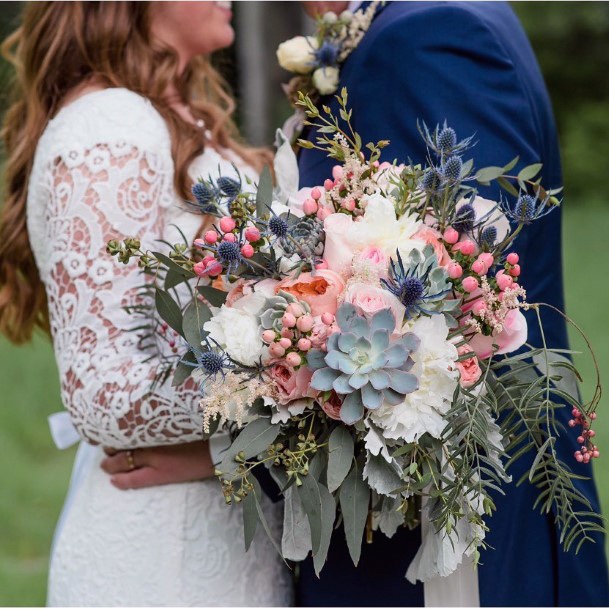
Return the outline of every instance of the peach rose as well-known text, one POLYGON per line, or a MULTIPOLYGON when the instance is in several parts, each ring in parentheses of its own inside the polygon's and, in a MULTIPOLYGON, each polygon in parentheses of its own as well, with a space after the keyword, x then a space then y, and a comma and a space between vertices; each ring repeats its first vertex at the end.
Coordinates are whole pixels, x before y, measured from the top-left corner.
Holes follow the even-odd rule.
POLYGON ((374 314, 384 309, 390 309, 393 314, 396 321, 396 331, 402 327, 406 310, 403 304, 389 291, 372 285, 361 283, 355 283, 350 286, 345 293, 344 301, 353 304, 360 314, 364 315, 368 319, 372 318, 374 314))
POLYGON ((432 246, 436 255, 439 266, 447 266, 452 260, 444 245, 440 241, 441 234, 435 229, 427 226, 423 226, 413 235, 413 239, 418 239, 432 246))
POLYGON ((472 357, 456 362, 456 365, 460 375, 460 385, 465 388, 475 385, 482 375, 482 371, 479 365, 478 360, 472 348, 467 344, 458 348, 459 357, 472 352, 472 357))
POLYGON ((297 399, 308 397, 316 397, 317 393, 310 388, 310 383, 313 373, 309 368, 304 366, 296 370, 286 365, 282 362, 276 362, 268 371, 268 376, 277 389, 278 393, 278 400, 280 404, 285 405, 297 399))
POLYGON ((327 401, 321 403, 321 409, 325 412, 327 416, 334 420, 340 420, 340 412, 342 407, 342 403, 339 397, 335 391, 332 391, 327 401))
POLYGON ((288 292, 300 300, 306 302, 311 308, 312 316, 318 316, 325 312, 335 314, 338 306, 338 298, 345 288, 345 283, 341 276, 329 269, 316 270, 315 275, 308 273, 301 273, 297 279, 283 279, 275 288, 275 293, 282 291, 288 292))
POLYGON ((227 307, 232 307, 235 303, 237 301, 244 296, 252 293, 252 287, 253 281, 248 281, 240 279, 232 285, 233 286, 229 292, 225 303, 227 307))
POLYGON ((493 354, 493 344, 498 345, 498 350, 494 353, 499 355, 510 353, 517 350, 526 342, 528 335, 528 330, 526 318, 519 309, 511 309, 506 316, 503 325, 503 330, 495 336, 487 336, 480 334, 476 334, 469 340, 469 344, 475 352, 479 359, 486 359, 493 354))

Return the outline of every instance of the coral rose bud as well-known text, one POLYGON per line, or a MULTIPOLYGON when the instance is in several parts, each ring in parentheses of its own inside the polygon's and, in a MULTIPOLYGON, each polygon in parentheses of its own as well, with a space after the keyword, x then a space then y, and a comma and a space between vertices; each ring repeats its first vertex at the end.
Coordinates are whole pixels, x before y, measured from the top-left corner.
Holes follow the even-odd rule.
POLYGON ((282 318, 282 324, 284 328, 291 328, 295 326, 296 324, 296 319, 294 315, 290 313, 285 313, 282 318))
POLYGON ((318 210, 316 215, 319 220, 323 221, 329 216, 330 216, 332 212, 328 209, 321 206, 318 210))
POLYGON ((316 201, 312 199, 306 199, 303 204, 303 210, 306 215, 311 215, 315 214, 318 210, 318 205, 316 201))
POLYGON ((339 165, 337 165, 332 168, 332 175, 335 181, 339 181, 343 178, 344 172, 343 167, 339 165))
POLYGON ((334 186, 334 182, 332 180, 328 179, 327 178, 324 182, 324 189, 328 191, 328 190, 332 190, 334 186))
POLYGON ((521 272, 521 270, 520 265, 516 264, 509 270, 509 274, 514 277, 516 277, 520 276, 521 272))
POLYGON ((297 344, 299 350, 305 352, 311 349, 312 345, 311 341, 309 339, 305 338, 300 338, 297 344))
POLYGON ((298 353, 292 352, 286 356, 286 362, 288 366, 293 367, 299 366, 302 362, 302 358, 301 357, 298 353))
POLYGON ((311 198, 316 201, 317 201, 322 197, 320 189, 317 187, 316 187, 311 190, 311 198))
POLYGON ((244 231, 244 235, 247 241, 251 242, 255 242, 259 240, 260 240, 261 236, 260 231, 255 227, 249 227, 244 231))
POLYGON ((464 290, 469 293, 473 292, 479 287, 479 283, 477 279, 473 277, 467 277, 463 280, 462 285, 464 290))
POLYGON ((478 260, 480 260, 486 265, 487 269, 491 268, 494 262, 494 258, 493 255, 487 252, 483 252, 485 253, 481 253, 478 257, 478 260))
POLYGON ((236 236, 232 233, 226 233, 223 237, 223 241, 229 242, 233 243, 236 242, 236 236))
POLYGON ((308 315, 304 315, 297 320, 297 329, 304 333, 310 332, 314 325, 314 320, 312 316, 308 315))
POLYGON ((322 270, 330 268, 328 262, 324 259, 323 258, 320 262, 315 265, 315 268, 318 270, 322 270))
POLYGON ((269 346, 269 352, 272 357, 279 358, 284 356, 285 354, 285 349, 278 343, 274 343, 269 346))
POLYGON ((262 339, 265 343, 270 344, 274 342, 276 336, 274 331, 272 330, 265 330, 262 334, 262 339))
POLYGON ((449 263, 448 268, 448 274, 451 279, 456 279, 460 278, 463 274, 463 269, 459 263, 453 261, 453 262, 449 263))
POLYGON ((449 227, 444 231, 443 236, 444 241, 448 244, 453 245, 457 243, 459 239, 459 233, 455 228, 449 227))
POLYGON ((513 252, 507 255, 507 261, 510 265, 514 265, 518 264, 519 260, 519 256, 517 253, 513 252))
POLYGON ((241 249, 241 254, 246 258, 250 258, 255 254, 255 250, 251 244, 247 243, 247 244, 243 245, 241 249))
POLYGON ((333 324, 335 319, 335 317, 332 313, 326 312, 324 312, 321 316, 321 320, 325 325, 329 326, 333 324))
POLYGON ((488 269, 482 260, 478 259, 473 263, 472 267, 472 271, 477 274, 480 275, 486 275, 488 269))
POLYGON ((208 244, 213 244, 217 242, 219 237, 218 233, 214 230, 210 230, 205 233, 204 238, 205 242, 208 244))
POLYGON ((236 222, 230 217, 223 217, 220 221, 219 225, 221 230, 226 233, 228 233, 232 231, 236 228, 236 222))
POLYGON ((289 338, 283 337, 277 342, 285 349, 287 349, 291 347, 292 346, 292 342, 289 338))

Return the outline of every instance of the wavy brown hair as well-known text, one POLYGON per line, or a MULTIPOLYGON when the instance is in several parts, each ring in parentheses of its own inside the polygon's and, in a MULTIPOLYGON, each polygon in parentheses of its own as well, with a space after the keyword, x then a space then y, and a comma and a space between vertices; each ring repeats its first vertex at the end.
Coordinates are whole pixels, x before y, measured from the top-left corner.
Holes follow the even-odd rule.
POLYGON ((4 203, 0 212, 0 332, 16 343, 28 342, 37 328, 49 332, 48 312, 45 291, 37 270, 26 229, 26 205, 28 181, 38 141, 48 122, 57 112, 68 95, 82 85, 90 82, 105 87, 124 87, 148 98, 168 123, 172 141, 172 153, 176 169, 174 181, 177 193, 184 198, 189 196, 191 182, 187 172, 191 161, 204 150, 200 129, 180 118, 166 99, 166 91, 172 84, 197 119, 203 119, 211 134, 211 145, 231 150, 258 169, 270 159, 270 152, 248 148, 240 142, 232 118, 235 104, 223 79, 206 58, 197 56, 180 74, 177 52, 151 38, 148 2, 128 1, 113 2, 79 1, 75 2, 33 2, 25 7, 21 27, 5 40, 1 52, 14 67, 13 101, 5 116, 2 134, 6 152, 4 176, 4 203))

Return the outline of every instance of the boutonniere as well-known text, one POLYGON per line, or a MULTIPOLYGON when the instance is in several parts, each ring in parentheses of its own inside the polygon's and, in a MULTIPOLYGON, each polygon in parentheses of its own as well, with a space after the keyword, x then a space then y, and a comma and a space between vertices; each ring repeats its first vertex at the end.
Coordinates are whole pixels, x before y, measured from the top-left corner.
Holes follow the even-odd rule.
POLYGON ((337 91, 340 75, 340 67, 358 45, 369 28, 378 7, 383 2, 373 1, 365 8, 352 12, 347 10, 338 15, 332 12, 325 13, 316 20, 316 30, 312 36, 298 36, 280 44, 277 50, 277 57, 281 67, 295 75, 284 88, 291 103, 295 107, 298 100, 298 93, 301 92, 316 102, 319 96, 329 95, 337 91))

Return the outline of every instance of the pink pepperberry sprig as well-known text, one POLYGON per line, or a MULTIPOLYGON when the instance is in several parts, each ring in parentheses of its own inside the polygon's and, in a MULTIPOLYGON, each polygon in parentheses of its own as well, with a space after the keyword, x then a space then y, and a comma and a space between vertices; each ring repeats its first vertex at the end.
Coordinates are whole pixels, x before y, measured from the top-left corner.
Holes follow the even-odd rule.
POLYGON ((597 416, 595 412, 590 413, 587 417, 578 408, 574 407, 571 413, 573 417, 568 424, 572 429, 580 425, 583 429, 577 439, 578 443, 582 445, 580 449, 574 453, 574 457, 577 462, 589 463, 591 459, 598 458, 600 455, 598 448, 591 440, 596 435, 595 431, 591 429, 591 422, 595 420, 597 416))

